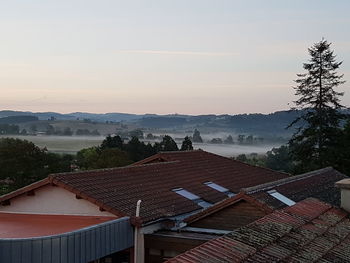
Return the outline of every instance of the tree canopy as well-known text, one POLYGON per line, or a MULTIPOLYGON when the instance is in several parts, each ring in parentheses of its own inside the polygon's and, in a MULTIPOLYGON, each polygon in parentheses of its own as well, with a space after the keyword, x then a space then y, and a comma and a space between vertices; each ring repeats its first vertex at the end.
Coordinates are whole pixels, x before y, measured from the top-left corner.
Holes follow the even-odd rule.
POLYGON ((302 64, 306 73, 297 74, 298 78, 296 81, 295 94, 298 98, 293 109, 302 109, 304 114, 293 121, 288 127, 293 127, 297 126, 296 131, 289 142, 290 152, 293 159, 297 164, 300 171, 305 171, 324 167, 334 163, 334 153, 339 136, 341 131, 340 126, 340 122, 345 116, 339 111, 343 107, 340 103, 340 97, 344 94, 334 89, 344 83, 342 79, 343 75, 338 74, 337 71, 342 62, 336 62, 334 52, 330 49, 330 45, 332 45, 323 39, 308 49, 310 57, 309 62, 302 64))

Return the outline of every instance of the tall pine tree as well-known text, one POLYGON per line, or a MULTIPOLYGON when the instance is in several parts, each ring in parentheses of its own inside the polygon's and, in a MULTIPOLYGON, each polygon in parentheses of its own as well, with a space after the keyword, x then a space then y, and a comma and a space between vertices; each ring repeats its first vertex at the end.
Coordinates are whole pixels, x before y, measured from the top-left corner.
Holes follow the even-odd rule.
POLYGON ((344 93, 335 91, 337 87, 345 82, 342 79, 343 75, 338 74, 337 70, 342 63, 336 61, 334 53, 330 48, 331 43, 326 42, 323 38, 320 42, 316 43, 308 50, 311 57, 308 63, 304 63, 303 67, 306 72, 302 74, 297 74, 298 78, 296 81, 295 95, 300 97, 294 102, 296 106, 292 109, 302 110, 302 115, 291 123, 288 127, 297 126, 296 131, 289 142, 290 149, 293 160, 296 162, 299 172, 320 168, 333 164, 336 157, 336 144, 340 131, 340 121, 345 117, 340 111, 343 107, 340 103, 339 97, 344 93))

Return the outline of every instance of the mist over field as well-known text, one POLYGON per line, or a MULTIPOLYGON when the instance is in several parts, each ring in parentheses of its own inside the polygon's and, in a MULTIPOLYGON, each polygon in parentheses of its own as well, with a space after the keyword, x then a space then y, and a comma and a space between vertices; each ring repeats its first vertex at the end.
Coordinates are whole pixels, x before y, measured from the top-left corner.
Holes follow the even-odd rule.
MULTIPOLYGON (((100 145, 105 137, 103 136, 49 136, 43 135, 35 136, 27 135, 29 136, 13 135, 0 135, 0 138, 10 137, 13 138, 17 138, 30 141, 42 148, 46 147, 48 151, 58 153, 69 153, 73 154, 82 149, 100 145)), ((193 143, 194 149, 200 149, 220 155, 228 157, 232 157, 241 154, 245 154, 254 153, 263 154, 275 147, 280 147, 278 143, 274 144, 250 145, 228 144, 214 144, 205 142, 203 143, 193 143)), ((168 134, 174 138, 183 138, 185 134, 168 134)), ((214 138, 209 135, 204 135, 202 139, 207 140, 214 138)), ((158 140, 144 140, 142 141, 153 143, 158 140)), ((181 140, 176 140, 178 147, 181 147, 181 140)), ((225 133, 218 133, 214 136, 225 135, 225 133)))

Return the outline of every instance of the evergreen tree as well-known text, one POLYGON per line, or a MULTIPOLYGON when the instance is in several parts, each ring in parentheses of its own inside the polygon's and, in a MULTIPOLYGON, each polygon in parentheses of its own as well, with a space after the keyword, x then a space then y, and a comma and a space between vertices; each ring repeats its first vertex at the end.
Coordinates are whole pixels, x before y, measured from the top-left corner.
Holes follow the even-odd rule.
POLYGON ((193 149, 193 147, 192 142, 188 136, 186 136, 183 141, 182 143, 181 150, 182 151, 194 150, 193 149))
POLYGON ((160 144, 162 152, 163 151, 177 151, 179 150, 177 145, 176 143, 171 136, 167 135, 166 134, 163 138, 162 142, 160 144))
POLYGON ((200 143, 204 142, 203 141, 199 131, 196 129, 194 131, 193 138, 193 142, 200 143))
POLYGON ((101 149, 112 148, 117 148, 122 149, 123 147, 123 141, 119 135, 115 136, 108 135, 102 142, 100 147, 101 149))
POLYGON ((333 89, 344 83, 342 80, 343 75, 339 75, 336 71, 343 62, 336 62, 334 53, 330 48, 331 43, 329 43, 324 39, 310 47, 308 50, 311 57, 308 63, 304 63, 303 67, 306 72, 302 74, 297 74, 298 78, 296 81, 295 94, 299 99, 294 102, 296 106, 292 109, 299 109, 303 110, 303 114, 292 122, 288 127, 298 124, 296 131, 289 142, 290 149, 292 158, 298 165, 300 172, 325 167, 334 163, 335 153, 335 144, 340 132, 339 122, 345 117, 340 111, 342 107, 338 98, 344 94, 333 89))

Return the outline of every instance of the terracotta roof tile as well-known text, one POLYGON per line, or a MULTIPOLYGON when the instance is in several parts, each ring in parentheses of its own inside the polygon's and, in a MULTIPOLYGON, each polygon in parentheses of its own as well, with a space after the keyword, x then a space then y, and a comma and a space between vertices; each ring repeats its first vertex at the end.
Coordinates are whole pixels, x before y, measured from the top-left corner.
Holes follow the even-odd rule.
POLYGON ((72 173, 57 174, 49 176, 52 183, 59 185, 85 198, 90 198, 90 201, 96 200, 99 205, 107 211, 116 210, 125 215, 133 216, 137 200, 142 199, 141 216, 144 222, 148 222, 165 217, 170 217, 191 212, 202 209, 198 204, 175 193, 171 189, 184 188, 208 202, 213 204, 227 198, 226 194, 217 191, 205 185, 204 182, 212 181, 234 192, 238 192, 243 187, 248 187, 288 177, 288 175, 270 170, 249 165, 220 156, 199 150, 195 151, 161 153, 148 159, 149 164, 142 164, 119 168, 72 173), (153 158, 165 160, 162 162, 152 163, 153 158))
POLYGON ((339 208, 335 208, 328 204, 313 198, 309 198, 299 202, 293 206, 278 210, 254 222, 231 233, 217 239, 209 241, 166 262, 211 262, 212 257, 219 262, 274 262, 278 261, 283 262, 350 262, 350 225, 349 214, 339 208), (222 247, 224 252, 215 253, 214 255, 206 253, 209 248, 216 246, 216 241, 220 241, 222 247), (202 255, 201 261, 193 255, 202 255), (241 248, 239 252, 236 251, 237 247, 241 248))

